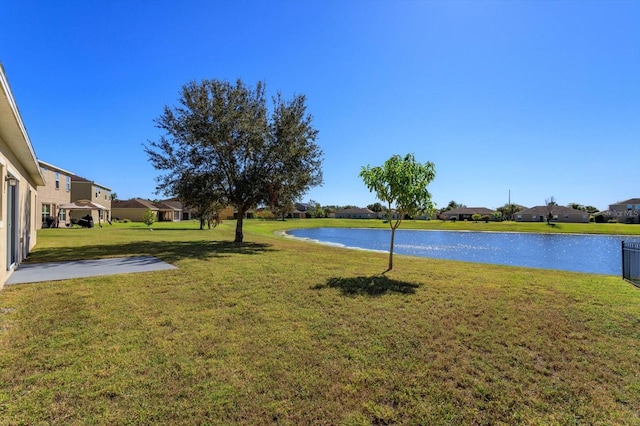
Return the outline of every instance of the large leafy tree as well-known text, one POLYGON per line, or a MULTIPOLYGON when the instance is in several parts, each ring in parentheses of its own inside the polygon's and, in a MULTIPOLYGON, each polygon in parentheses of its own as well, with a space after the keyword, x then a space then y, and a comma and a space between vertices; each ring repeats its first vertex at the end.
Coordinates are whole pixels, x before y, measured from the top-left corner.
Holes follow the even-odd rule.
POLYGON ((431 211, 433 207, 430 194, 427 188, 435 177, 435 166, 431 161, 423 164, 417 162, 413 154, 408 154, 404 157, 395 154, 381 166, 372 167, 368 165, 361 169, 360 176, 370 191, 374 192, 379 200, 387 204, 387 211, 390 212, 389 223, 391 231, 391 236, 388 268, 386 272, 393 269, 393 256, 395 232, 406 215, 412 216, 431 211), (392 209, 396 211, 395 220, 391 216, 392 209))
POLYGON ((518 204, 508 203, 496 209, 496 211, 500 213, 501 213, 502 218, 506 220, 513 220, 513 216, 515 212, 521 211, 526 209, 527 208, 523 206, 518 204))
MULTIPOLYGON (((243 218, 248 210, 259 205, 285 204, 303 195, 309 188, 322 182, 322 151, 316 143, 317 131, 312 125, 312 118, 306 111, 305 96, 295 95, 292 100, 284 100, 280 94, 273 98, 273 108, 270 114, 266 105, 265 84, 260 82, 252 89, 239 80, 234 84, 218 80, 204 80, 183 85, 177 108, 165 107, 163 114, 155 120, 156 126, 165 132, 158 141, 152 141, 144 148, 153 166, 164 173, 157 178, 157 191, 182 197, 191 179, 196 187, 204 180, 208 189, 201 197, 202 205, 214 202, 233 205, 237 211, 235 242, 243 242, 243 218)), ((197 192, 191 192, 198 198, 197 192)))

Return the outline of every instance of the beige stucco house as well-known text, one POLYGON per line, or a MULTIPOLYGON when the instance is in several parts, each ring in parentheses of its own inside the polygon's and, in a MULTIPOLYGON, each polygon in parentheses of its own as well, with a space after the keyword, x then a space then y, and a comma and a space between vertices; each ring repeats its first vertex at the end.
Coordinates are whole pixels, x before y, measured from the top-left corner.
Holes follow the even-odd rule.
POLYGON ((105 207, 105 210, 97 210, 89 211, 84 210, 69 211, 70 218, 77 220, 89 214, 92 216, 94 223, 100 223, 110 220, 112 216, 111 212, 112 194, 111 189, 107 187, 85 178, 75 175, 71 175, 71 201, 86 200, 93 202, 105 207))
POLYGON ((551 213, 551 222, 558 222, 588 223, 589 219, 589 213, 571 208, 557 205, 549 206, 549 208, 546 206, 538 206, 520 211, 514 214, 514 220, 525 222, 546 222, 550 210, 551 213))
POLYGON ((377 217, 376 213, 369 209, 363 208, 349 208, 347 209, 343 209, 335 211, 335 217, 338 218, 361 219, 372 219, 377 217))
POLYGON ((49 163, 39 160, 38 162, 45 181, 45 186, 38 186, 38 205, 37 228, 45 228, 63 226, 68 222, 67 212, 59 207, 60 206, 71 202, 71 179, 72 173, 49 163))
POLYGON ((0 226, 0 288, 2 288, 8 278, 36 244, 37 216, 37 187, 44 185, 44 179, 33 148, 3 68, 0 63, 0 226))
POLYGON ((174 197, 169 199, 161 200, 160 203, 167 205, 179 211, 180 213, 180 220, 188 220, 195 219, 197 215, 195 211, 184 205, 177 197, 174 197))
MULTIPOLYGON (((177 222, 183 220, 188 220, 196 218, 195 212, 191 209, 187 208, 175 198, 156 202, 137 198, 128 200, 114 200, 111 205, 111 213, 113 218, 117 220, 125 220, 140 222, 146 211, 150 210, 156 214, 156 221, 168 221, 177 222)), ((232 206, 228 206, 220 212, 220 216, 224 219, 233 219, 234 210, 232 206)))
POLYGON ((118 200, 112 201, 111 208, 112 217, 121 220, 128 220, 138 222, 142 221, 143 216, 147 210, 151 210, 156 216, 156 221, 168 221, 177 222, 181 220, 182 216, 182 209, 164 202, 154 202, 147 200, 137 198, 128 200, 118 200))
POLYGON ((440 214, 440 217, 445 220, 449 220, 453 219, 462 221, 466 220, 470 221, 473 220, 473 215, 478 214, 482 216, 489 216, 493 221, 495 211, 488 208, 482 207, 460 207, 450 210, 446 211, 440 214))
POLYGON ((609 209, 607 213, 609 217, 617 220, 621 223, 640 223, 640 198, 634 198, 622 201, 609 205, 609 209))

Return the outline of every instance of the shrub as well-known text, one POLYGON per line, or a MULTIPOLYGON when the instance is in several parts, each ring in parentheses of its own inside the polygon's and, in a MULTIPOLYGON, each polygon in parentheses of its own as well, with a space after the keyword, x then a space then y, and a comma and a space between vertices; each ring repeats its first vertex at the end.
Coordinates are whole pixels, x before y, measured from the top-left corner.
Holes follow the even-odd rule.
POLYGON ((149 209, 147 209, 141 218, 143 223, 144 223, 148 226, 150 226, 155 222, 156 218, 156 214, 152 211, 149 209))
POLYGON ((610 219, 606 222, 609 223, 618 223, 618 220, 616 219, 610 219))
POLYGON ((275 217, 274 213, 268 210, 264 210, 256 213, 257 218, 260 219, 267 220, 267 219, 271 220, 276 218, 275 217))
POLYGON ((488 215, 483 215, 481 219, 484 221, 486 222, 484 223, 488 223, 490 219, 490 216, 488 215))
POLYGON ((456 222, 457 218, 455 216, 451 216, 453 217, 450 217, 450 221, 455 222, 456 222))
POLYGON ((605 218, 603 214, 599 213, 595 215, 594 214, 594 219, 596 223, 605 223, 605 218))

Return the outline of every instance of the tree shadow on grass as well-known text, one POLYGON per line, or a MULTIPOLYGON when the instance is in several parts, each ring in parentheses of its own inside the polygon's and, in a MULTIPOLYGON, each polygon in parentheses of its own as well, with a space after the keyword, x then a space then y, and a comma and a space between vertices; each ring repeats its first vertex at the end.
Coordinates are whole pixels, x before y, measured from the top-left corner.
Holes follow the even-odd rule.
POLYGON ((414 294, 416 290, 420 285, 418 284, 395 280, 389 278, 383 275, 376 275, 372 276, 364 276, 345 278, 338 277, 329 279, 325 284, 319 284, 313 287, 313 289, 336 288, 340 290, 343 294, 349 296, 358 295, 379 296, 390 293, 409 294, 414 294))
POLYGON ((255 243, 250 242, 236 243, 228 241, 136 241, 123 244, 97 245, 83 245, 75 247, 57 247, 37 249, 28 256, 27 263, 54 262, 135 256, 153 256, 169 263, 173 263, 182 259, 194 259, 203 260, 228 256, 236 254, 249 255, 259 254, 273 250, 269 244, 255 243))

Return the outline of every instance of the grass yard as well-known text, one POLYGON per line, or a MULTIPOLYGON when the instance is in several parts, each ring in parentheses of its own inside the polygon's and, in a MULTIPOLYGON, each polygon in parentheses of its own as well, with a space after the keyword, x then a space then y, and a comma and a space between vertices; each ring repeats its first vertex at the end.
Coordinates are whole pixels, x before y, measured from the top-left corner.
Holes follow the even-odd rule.
MULTIPOLYGON (((225 222, 217 229, 198 231, 196 223, 154 224, 151 232, 142 224, 120 224, 91 229, 48 229, 39 231, 37 247, 29 262, 150 254, 179 266, 177 270, 8 286, 0 294, 0 424, 184 424, 316 424, 339 425, 395 424, 540 424, 640 424, 640 290, 616 277, 395 256, 394 270, 382 277, 388 254, 336 248, 274 236, 273 231, 295 226, 387 226, 379 221, 317 220, 274 222, 245 220, 245 244, 232 244, 235 221, 225 222)), ((407 222, 408 226, 464 229, 521 230, 499 224, 432 222, 407 222)), ((614 229, 611 224, 560 225, 552 232, 587 232, 579 229, 614 229)), ((621 230, 640 235, 640 227, 619 224, 621 230)))

